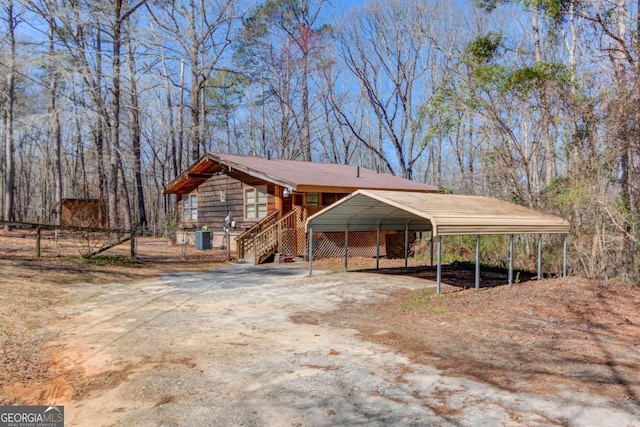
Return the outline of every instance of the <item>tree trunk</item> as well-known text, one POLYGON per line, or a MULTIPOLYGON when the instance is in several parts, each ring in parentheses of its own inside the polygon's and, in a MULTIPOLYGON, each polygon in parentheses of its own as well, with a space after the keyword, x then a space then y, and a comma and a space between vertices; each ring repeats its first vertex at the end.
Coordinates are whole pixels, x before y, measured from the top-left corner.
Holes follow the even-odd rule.
MULTIPOLYGON (((4 208, 3 217, 5 221, 10 221, 15 220, 14 211, 14 179, 15 175, 14 164, 14 134, 13 130, 14 122, 15 86, 16 47, 15 34, 15 30, 17 23, 14 15, 13 0, 9 0, 6 8, 8 29, 9 49, 9 63, 7 69, 7 99, 5 102, 5 108, 3 112, 3 123, 5 130, 5 138, 4 142, 5 154, 5 174, 4 197, 4 208)), ((5 231, 9 231, 9 226, 5 224, 5 231)))
POLYGON ((302 104, 303 112, 302 135, 302 149, 305 162, 306 161, 311 161, 311 145, 310 122, 309 91, 309 55, 308 48, 304 48, 302 55, 302 104))
POLYGON ((178 176, 179 172, 177 148, 176 131, 174 125, 173 105, 170 82, 168 75, 168 70, 166 64, 166 58, 163 51, 162 61, 165 78, 166 99, 168 118, 168 127, 171 157, 170 161, 172 168, 172 179, 178 176))
MULTIPOLYGON (((104 211, 104 202, 106 201, 107 183, 106 170, 105 143, 105 134, 106 124, 109 120, 107 115, 106 108, 103 108, 103 114, 98 122, 95 137, 95 141, 97 156, 99 187, 99 221, 101 226, 108 224, 109 210, 104 211)), ((102 33, 99 19, 97 24, 96 45, 96 90, 102 92, 102 33)))
POLYGON ((57 91, 57 87, 56 78, 57 74, 53 66, 53 61, 55 53, 53 23, 50 23, 49 42, 50 91, 50 113, 53 130, 52 134, 54 149, 54 163, 55 199, 53 204, 54 208, 54 222, 59 225, 61 220, 61 206, 63 194, 62 169, 61 162, 62 140, 60 120, 56 103, 57 91))
POLYGON ((180 83, 180 92, 178 112, 178 154, 177 163, 179 168, 176 177, 182 170, 184 143, 184 105, 185 79, 184 64, 185 63, 181 62, 180 83))
POLYGON ((108 188, 109 189, 108 196, 109 228, 113 230, 120 228, 120 222, 118 206, 118 194, 119 190, 118 179, 118 170, 120 162, 120 85, 121 60, 120 56, 121 44, 121 30, 122 0, 114 0, 114 23, 112 29, 112 42, 113 46, 112 57, 112 95, 111 104, 112 116, 110 132, 109 159, 108 188))
POLYGON ((191 161, 194 162, 199 159, 201 146, 200 131, 200 101, 201 84, 199 76, 199 45, 195 24, 197 17, 195 13, 196 7, 191 0, 191 12, 189 34, 191 42, 191 46, 189 54, 191 77, 190 97, 191 109, 191 122, 190 127, 191 149, 191 161))
POLYGON ((136 80, 135 69, 135 59, 131 39, 128 40, 128 60, 130 80, 131 124, 130 128, 134 158, 134 168, 136 188, 137 204, 137 214, 138 212, 137 225, 144 227, 147 225, 147 221, 144 196, 144 188, 142 178, 141 143, 141 132, 140 113, 136 80))
MULTIPOLYGON (((540 98, 541 107, 540 118, 540 123, 542 130, 544 169, 544 185, 548 186, 554 178, 556 167, 555 145, 553 140, 549 134, 549 125, 550 119, 549 102, 546 84, 541 87, 540 98)), ((541 11, 538 3, 533 7, 532 24, 532 28, 534 39, 534 46, 536 63, 540 64, 543 60, 541 44, 541 38, 539 28, 539 19, 541 11)))

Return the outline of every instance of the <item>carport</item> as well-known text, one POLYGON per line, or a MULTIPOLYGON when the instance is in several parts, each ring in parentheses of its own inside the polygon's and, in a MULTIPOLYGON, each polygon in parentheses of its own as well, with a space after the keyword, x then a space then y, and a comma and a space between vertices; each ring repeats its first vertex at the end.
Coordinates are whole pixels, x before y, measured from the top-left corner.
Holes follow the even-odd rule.
POLYGON ((379 268, 379 257, 380 235, 382 231, 404 231, 405 237, 404 242, 405 266, 407 265, 408 253, 409 232, 430 231, 437 246, 437 293, 441 292, 441 258, 442 236, 451 235, 476 235, 475 289, 479 290, 480 276, 480 235, 510 235, 509 254, 509 286, 513 281, 513 242, 515 234, 538 234, 538 278, 542 278, 542 235, 547 234, 564 234, 563 257, 563 278, 567 274, 567 235, 569 231, 569 223, 561 218, 543 213, 514 204, 487 197, 376 190, 358 190, 341 200, 309 217, 306 223, 306 230, 308 234, 309 274, 312 275, 313 247, 313 232, 345 232, 345 272, 347 268, 348 250, 348 233, 352 231, 368 231, 377 233, 377 245, 376 268, 379 268))

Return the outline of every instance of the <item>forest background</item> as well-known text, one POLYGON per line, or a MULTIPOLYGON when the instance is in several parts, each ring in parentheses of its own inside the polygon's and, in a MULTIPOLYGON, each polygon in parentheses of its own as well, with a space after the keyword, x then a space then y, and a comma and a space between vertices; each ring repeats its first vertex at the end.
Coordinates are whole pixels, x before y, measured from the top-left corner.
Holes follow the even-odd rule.
POLYGON ((1 206, 3 219, 53 223, 59 219, 62 198, 99 198, 106 201, 110 228, 130 228, 136 225, 159 227, 176 222, 175 199, 162 193, 163 187, 206 151, 358 165, 440 186, 446 191, 493 196, 563 216, 573 224, 570 245, 573 272, 590 277, 614 277, 637 282, 640 260, 638 233, 640 185, 640 1, 616 0, 401 0, 354 2, 303 0, 1 0, 0 9, 1 206))

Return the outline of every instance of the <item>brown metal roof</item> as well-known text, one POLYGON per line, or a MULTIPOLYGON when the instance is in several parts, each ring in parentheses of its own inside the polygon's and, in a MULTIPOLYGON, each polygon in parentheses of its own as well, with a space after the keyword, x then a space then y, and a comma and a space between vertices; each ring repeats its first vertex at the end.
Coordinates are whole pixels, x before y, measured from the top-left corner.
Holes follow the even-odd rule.
POLYGON ((437 192, 437 187, 420 183, 388 174, 381 174, 367 168, 347 165, 307 162, 288 160, 272 160, 259 157, 212 153, 207 153, 168 185, 165 189, 165 193, 172 193, 181 194, 190 192, 214 174, 226 168, 228 173, 239 171, 247 174, 288 188, 294 191, 305 192, 351 192, 361 189, 400 190, 415 192, 437 192))
POLYGON ((500 234, 569 233, 569 223, 561 218, 543 213, 517 205, 488 197, 438 194, 430 193, 412 193, 395 191, 359 190, 310 217, 307 221, 307 231, 311 226, 314 231, 344 231, 347 224, 350 231, 375 231, 379 224, 381 230, 404 230, 408 223, 410 231, 433 230, 435 235, 500 234))

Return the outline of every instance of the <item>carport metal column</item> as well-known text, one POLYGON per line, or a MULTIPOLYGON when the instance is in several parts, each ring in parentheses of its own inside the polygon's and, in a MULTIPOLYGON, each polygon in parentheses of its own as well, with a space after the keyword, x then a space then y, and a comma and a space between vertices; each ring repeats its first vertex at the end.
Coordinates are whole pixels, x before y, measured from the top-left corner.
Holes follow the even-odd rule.
POLYGON ((409 249, 408 251, 409 241, 409 224, 411 220, 407 220, 405 227, 404 240, 404 259, 405 263, 404 264, 405 268, 408 267, 408 255, 409 249))
POLYGON ((438 235, 437 246, 437 286, 436 290, 439 295, 441 291, 441 252, 442 240, 441 235, 438 235))
POLYGON ((563 249, 563 278, 567 278, 567 247, 568 235, 564 234, 563 249))
POLYGON ((379 270, 380 258, 380 247, 381 227, 381 223, 380 220, 377 224, 376 237, 376 270, 379 270))
POLYGON ((537 280, 542 280, 542 246, 543 236, 541 233, 538 238, 537 259, 537 280))
POLYGON ((310 277, 312 274, 312 270, 313 250, 313 230, 311 226, 309 226, 308 237, 308 254, 309 272, 310 277))
POLYGON ((344 271, 347 272, 348 270, 348 233, 349 227, 348 222, 345 226, 344 237, 344 271))
POLYGON ((433 266, 434 264, 434 241, 433 228, 433 224, 431 224, 431 228, 430 243, 430 266, 433 266))
POLYGON ((475 270, 475 290, 478 291, 480 287, 480 235, 477 235, 476 242, 476 249, 475 270))
POLYGON ((511 287, 513 283, 513 250, 514 236, 510 234, 509 251, 509 256, 508 277, 508 286, 511 287))

